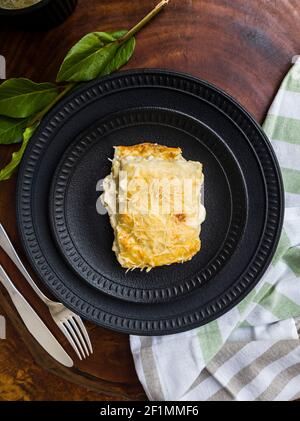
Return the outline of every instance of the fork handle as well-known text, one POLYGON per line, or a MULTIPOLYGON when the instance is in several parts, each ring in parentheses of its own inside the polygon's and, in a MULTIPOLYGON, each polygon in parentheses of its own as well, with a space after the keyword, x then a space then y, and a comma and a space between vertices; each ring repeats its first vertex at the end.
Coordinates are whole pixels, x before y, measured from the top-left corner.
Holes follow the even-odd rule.
POLYGON ((1 266, 0 269, 0 282, 5 288, 9 294, 12 299, 20 293, 18 291, 7 275, 2 268, 1 266))
POLYGON ((25 267, 19 257, 6 232, 2 224, 0 224, 0 245, 5 252, 10 258, 25 278, 29 284, 42 301, 47 305, 52 301, 47 297, 44 294, 38 287, 33 280, 25 267))

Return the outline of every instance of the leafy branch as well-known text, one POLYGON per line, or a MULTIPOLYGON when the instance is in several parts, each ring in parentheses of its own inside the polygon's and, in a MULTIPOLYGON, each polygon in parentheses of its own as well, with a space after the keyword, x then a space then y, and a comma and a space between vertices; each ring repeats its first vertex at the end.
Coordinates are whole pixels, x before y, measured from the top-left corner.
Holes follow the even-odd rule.
POLYGON ((30 139, 43 118, 51 108, 80 83, 89 81, 102 76, 108 75, 119 69, 129 61, 135 49, 135 35, 162 10, 169 0, 163 0, 136 25, 129 30, 119 30, 111 32, 93 32, 86 35, 77 42, 68 52, 59 69, 55 83, 35 83, 28 79, 22 78, 15 78, 7 80, 0 85, 0 145, 21 143, 20 149, 13 153, 10 162, 0 172, 0 181, 9 179, 18 167, 30 139))

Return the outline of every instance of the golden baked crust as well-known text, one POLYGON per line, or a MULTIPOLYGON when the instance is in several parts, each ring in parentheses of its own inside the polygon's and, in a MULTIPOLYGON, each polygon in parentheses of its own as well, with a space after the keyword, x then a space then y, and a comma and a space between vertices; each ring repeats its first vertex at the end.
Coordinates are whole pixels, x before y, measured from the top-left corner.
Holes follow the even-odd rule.
POLYGON ((131 156, 143 158, 147 158, 152 155, 155 158, 161 158, 166 160, 175 159, 181 156, 182 151, 180 148, 168 147, 161 145, 150 143, 144 143, 131 146, 119 146, 115 148, 116 153, 116 157, 123 158, 130 155, 131 156))
POLYGON ((104 180, 104 193, 102 197, 103 202, 108 210, 115 237, 113 248, 119 262, 124 268, 131 269, 139 268, 149 270, 153 267, 188 261, 200 250, 201 245, 199 236, 201 224, 205 216, 205 211, 200 202, 200 191, 203 180, 202 166, 199 162, 187 161, 182 157, 180 148, 171 148, 156 144, 145 143, 137 145, 116 147, 112 168, 112 173, 104 180), (183 189, 185 180, 189 180, 189 186, 193 193, 187 207, 183 189), (111 204, 111 188, 112 184, 117 192, 117 205, 114 213, 111 204), (126 194, 123 192, 126 184, 126 194))

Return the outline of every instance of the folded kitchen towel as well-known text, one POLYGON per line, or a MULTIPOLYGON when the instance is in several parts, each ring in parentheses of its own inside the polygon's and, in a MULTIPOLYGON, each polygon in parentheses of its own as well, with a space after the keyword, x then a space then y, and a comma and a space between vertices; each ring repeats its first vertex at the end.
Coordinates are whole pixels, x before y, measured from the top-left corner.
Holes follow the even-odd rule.
POLYGON ((183 333, 161 337, 130 336, 130 341, 136 369, 149 400, 193 400, 197 401, 212 400, 292 400, 300 397, 300 341, 299 337, 300 319, 300 60, 298 60, 286 76, 270 109, 264 124, 264 129, 272 143, 280 164, 284 181, 286 205, 283 230, 279 244, 271 265, 258 285, 240 304, 217 320, 206 325, 183 333))

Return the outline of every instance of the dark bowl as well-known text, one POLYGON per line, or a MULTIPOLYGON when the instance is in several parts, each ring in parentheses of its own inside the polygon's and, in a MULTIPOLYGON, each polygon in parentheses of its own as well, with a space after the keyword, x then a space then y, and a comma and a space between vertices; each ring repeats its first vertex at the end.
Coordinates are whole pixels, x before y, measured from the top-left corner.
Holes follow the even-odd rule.
POLYGON ((1 25, 12 26, 16 26, 28 30, 45 30, 59 25, 67 19, 72 14, 76 7, 78 0, 41 0, 40 2, 31 6, 20 9, 6 9, 0 8, 0 21, 1 25))

